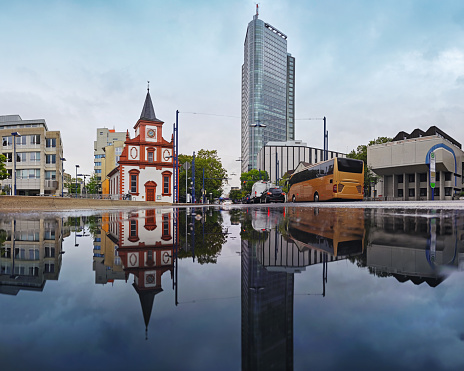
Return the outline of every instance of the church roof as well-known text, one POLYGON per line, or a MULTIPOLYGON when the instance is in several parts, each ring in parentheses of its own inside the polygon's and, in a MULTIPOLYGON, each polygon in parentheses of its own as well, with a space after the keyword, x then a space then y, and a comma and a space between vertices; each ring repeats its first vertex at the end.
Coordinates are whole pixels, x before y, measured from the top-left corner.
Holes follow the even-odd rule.
POLYGON ((140 118, 141 119, 151 121, 159 121, 156 117, 153 105, 150 94, 148 89, 145 101, 140 118))

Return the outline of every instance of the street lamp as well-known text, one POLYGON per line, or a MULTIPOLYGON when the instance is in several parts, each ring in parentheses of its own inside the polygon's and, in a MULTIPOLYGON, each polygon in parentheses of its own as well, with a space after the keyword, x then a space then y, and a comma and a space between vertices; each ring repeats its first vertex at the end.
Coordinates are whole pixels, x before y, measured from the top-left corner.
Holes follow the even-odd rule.
POLYGON ((63 197, 63 188, 64 182, 63 184, 64 176, 64 161, 66 161, 66 159, 64 158, 60 158, 60 159, 62 163, 62 170, 61 168, 62 176, 62 182, 61 197, 63 197))
POLYGON ((87 193, 86 190, 85 185, 85 181, 86 177, 90 177, 90 175, 86 174, 76 174, 79 176, 83 176, 84 180, 83 192, 84 190, 86 194, 87 193))
MULTIPOLYGON (((263 124, 258 121, 256 123, 252 124, 250 124, 250 127, 256 128, 256 127, 260 128, 260 127, 264 128, 268 126, 264 124, 263 124)), ((252 147, 252 155, 251 159, 252 161, 251 168, 253 168, 253 161, 255 153, 254 152, 254 143, 255 137, 253 134, 252 147)), ((264 131, 262 134, 263 138, 262 137, 262 142, 264 142, 264 131)), ((256 161, 257 159, 257 152, 256 154, 256 161)), ((257 160, 256 162, 256 168, 257 166, 257 160)), ((254 135, 254 130, 253 133, 254 135)))
POLYGON ((16 178, 16 137, 22 137, 20 136, 22 135, 17 132, 12 132, 11 134, 13 137, 13 164, 14 182, 14 193, 15 197, 17 193, 16 178))
POLYGON ((76 169, 76 176, 75 183, 76 187, 75 185, 76 199, 77 197, 77 175, 78 177, 77 169, 81 166, 79 165, 75 165, 76 169))

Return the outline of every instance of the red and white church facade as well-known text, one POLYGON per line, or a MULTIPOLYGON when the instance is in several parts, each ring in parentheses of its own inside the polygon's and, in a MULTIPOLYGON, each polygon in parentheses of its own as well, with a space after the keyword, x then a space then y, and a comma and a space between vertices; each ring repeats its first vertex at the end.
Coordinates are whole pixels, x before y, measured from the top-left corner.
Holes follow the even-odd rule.
POLYGON ((119 160, 119 165, 108 174, 109 180, 109 193, 114 198, 130 194, 133 200, 142 201, 172 202, 173 188, 173 154, 174 142, 172 137, 170 143, 161 136, 164 122, 156 118, 150 94, 148 90, 141 116, 135 125, 135 137, 131 140, 127 131, 125 146, 119 160))

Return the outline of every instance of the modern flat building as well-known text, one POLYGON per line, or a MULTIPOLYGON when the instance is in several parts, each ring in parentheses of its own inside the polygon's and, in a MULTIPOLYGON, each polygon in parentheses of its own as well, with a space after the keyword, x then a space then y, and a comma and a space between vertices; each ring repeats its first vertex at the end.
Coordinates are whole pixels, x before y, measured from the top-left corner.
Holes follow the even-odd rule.
POLYGON ((244 46, 244 62, 242 66, 241 130, 241 171, 244 172, 258 168, 257 154, 263 145, 269 141, 278 141, 282 142, 294 140, 295 136, 294 114, 295 104, 295 59, 287 51, 287 36, 276 28, 258 18, 258 11, 248 26, 244 46))
MULTIPOLYGON (((108 145, 103 148, 104 153, 104 157, 100 159, 101 167, 101 193, 107 195, 109 194, 109 179, 107 176, 114 168, 118 166, 119 160, 125 145, 125 142, 122 140, 117 140, 112 143, 108 145)), ((127 138, 127 132, 126 135, 127 138)))
POLYGON ((391 142, 368 146, 367 151, 367 164, 380 178, 371 196, 389 200, 447 200, 460 193, 463 187, 463 167, 464 155, 461 144, 444 132, 435 126, 431 126, 426 132, 416 128, 411 134, 402 131, 395 136, 391 142), (431 165, 435 160, 435 172, 431 165), (433 182, 431 175, 435 175, 435 181, 433 182), (430 184, 434 182, 434 189, 430 184))
MULTIPOLYGON (((279 179, 281 179, 287 171, 295 170, 300 162, 305 162, 307 165, 314 164, 323 160, 323 149, 319 149, 310 147, 305 143, 300 140, 295 141, 277 142, 269 142, 259 150, 257 155, 258 161, 258 169, 267 171, 270 181, 274 183, 279 179)), ((346 154, 341 153, 334 151, 328 151, 328 159, 336 157, 346 157, 346 154)))
POLYGON ((62 188, 63 156, 63 148, 60 131, 49 131, 44 119, 28 120, 22 120, 19 115, 0 116, 0 134, 2 138, 2 144, 1 153, 6 156, 6 168, 10 177, 0 182, 2 190, 9 194, 14 194, 16 184, 16 195, 61 195, 62 188), (16 178, 12 172, 16 168, 16 178))
MULTIPOLYGON (((115 129, 101 128, 97 128, 96 139, 94 142, 94 171, 100 183, 106 179, 107 173, 113 169, 117 165, 111 166, 107 169, 104 168, 103 161, 105 157, 105 147, 112 145, 116 142, 119 141, 125 142, 126 138, 126 132, 116 132, 115 129)), ((119 155, 123 152, 121 148, 119 155)))

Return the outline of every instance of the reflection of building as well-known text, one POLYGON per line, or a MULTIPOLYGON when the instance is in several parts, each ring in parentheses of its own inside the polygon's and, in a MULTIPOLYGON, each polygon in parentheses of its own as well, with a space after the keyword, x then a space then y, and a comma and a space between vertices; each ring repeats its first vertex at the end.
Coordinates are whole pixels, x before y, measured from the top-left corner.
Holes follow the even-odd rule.
POLYGON ((399 282, 411 281, 415 284, 420 284, 424 282, 431 286, 439 285, 445 276, 442 268, 464 268, 464 247, 462 243, 464 232, 462 228, 464 220, 461 216, 446 217, 446 215, 434 214, 428 211, 426 215, 392 215, 380 210, 372 211, 369 239, 370 243, 366 251, 367 265, 377 274, 383 273, 392 274, 399 282))
POLYGON ((257 252, 260 241, 250 241, 242 240, 241 257, 242 297, 241 301, 242 311, 242 370, 293 369, 293 310, 294 274, 283 271, 274 271, 268 270, 258 261, 257 252))
POLYGON ((109 193, 115 198, 121 195, 130 194, 133 200, 148 201, 159 201, 168 202, 172 200, 173 137, 169 143, 162 137, 163 123, 156 117, 149 91, 148 91, 140 118, 135 125, 135 138, 130 139, 127 131, 125 146, 119 159, 119 165, 108 173, 109 181, 109 193))
POLYGON ((257 168, 257 162, 256 155, 263 144, 269 141, 281 141, 294 140, 295 134, 294 130, 295 66, 295 59, 287 51, 287 36, 269 24, 258 19, 258 11, 248 26, 244 46, 244 62, 242 66, 241 142, 242 172, 257 168), (262 123, 263 127, 255 126, 262 123))
POLYGON ((58 218, 42 219, 35 220, 4 220, 0 222, 0 230, 6 231, 6 240, 1 247, 0 266, 0 293, 15 295, 21 290, 27 290, 42 291, 47 280, 58 280, 61 265, 62 239, 62 220, 58 218))
POLYGON ((122 219, 122 215, 110 216, 108 238, 113 242, 113 246, 118 245, 117 253, 113 258, 118 257, 122 264, 126 281, 131 273, 134 278, 133 286, 139 295, 146 327, 147 329, 155 296, 162 291, 161 278, 165 272, 170 271, 172 278, 174 271, 174 261, 173 257, 174 243, 173 213, 172 209, 152 209, 150 210, 141 210, 136 213, 130 213, 127 218, 122 219), (118 217, 113 222, 111 218, 118 217))
POLYGON ((125 275, 123 268, 121 259, 119 256, 118 247, 118 240, 113 237, 109 232, 110 214, 104 213, 101 218, 101 226, 100 233, 94 236, 93 251, 93 269, 95 272, 95 283, 100 284, 104 284, 118 280, 125 280, 125 275))
POLYGON ((381 178, 375 189, 376 195, 371 195, 389 199, 410 200, 432 200, 432 192, 430 174, 431 154, 434 154, 436 163, 435 168, 436 177, 435 181, 436 185, 433 191, 435 199, 451 199, 454 194, 460 192, 462 188, 462 165, 464 158, 464 153, 461 148, 461 144, 433 125, 425 132, 417 128, 410 134, 403 132, 398 133, 392 142, 368 146, 367 151, 368 166, 381 178))
POLYGON ((11 115, 7 116, 0 116, 0 134, 2 138, 2 148, 0 153, 4 154, 8 158, 5 164, 10 178, 0 181, 3 189, 7 185, 11 191, 14 187, 14 177, 12 176, 14 167, 16 168, 16 191, 18 195, 37 195, 41 194, 50 195, 56 195, 61 194, 62 167, 63 149, 60 132, 58 131, 49 131, 46 123, 44 119, 28 120, 22 120, 19 115, 11 115), (16 144, 14 149, 12 132, 21 134, 15 137, 16 144), (14 160, 13 152, 17 152, 14 160))

